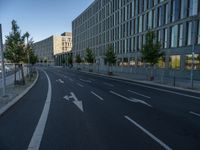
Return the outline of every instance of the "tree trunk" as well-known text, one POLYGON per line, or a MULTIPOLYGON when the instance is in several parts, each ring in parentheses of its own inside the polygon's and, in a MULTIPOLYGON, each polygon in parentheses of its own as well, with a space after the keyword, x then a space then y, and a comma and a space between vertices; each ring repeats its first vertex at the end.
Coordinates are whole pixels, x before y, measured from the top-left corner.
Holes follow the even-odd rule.
POLYGON ((22 77, 22 85, 25 85, 25 80, 24 73, 23 66, 24 65, 20 64, 20 68, 22 77))
POLYGON ((16 64, 14 64, 14 84, 16 84, 16 64))

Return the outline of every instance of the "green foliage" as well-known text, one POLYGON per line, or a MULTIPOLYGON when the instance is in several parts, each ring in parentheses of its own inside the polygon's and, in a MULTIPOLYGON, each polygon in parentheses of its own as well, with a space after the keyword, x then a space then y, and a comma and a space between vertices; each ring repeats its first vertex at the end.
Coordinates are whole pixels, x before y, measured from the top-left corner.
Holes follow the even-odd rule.
POLYGON ((16 21, 14 19, 12 22, 12 31, 8 34, 10 35, 6 36, 5 47, 6 47, 5 52, 5 58, 11 62, 14 63, 18 63, 23 62, 26 55, 25 48, 24 37, 22 36, 16 21))
POLYGON ((91 49, 89 48, 87 48, 85 52, 85 61, 88 63, 93 63, 95 58, 93 53, 91 49))
POLYGON ((70 55, 69 53, 68 58, 67 60, 69 65, 72 65, 73 63, 73 58, 71 53, 70 55))
POLYGON ((76 63, 79 63, 77 64, 81 63, 82 60, 81 59, 80 54, 77 54, 76 57, 76 63))
POLYGON ((62 62, 63 65, 64 63, 65 65, 66 61, 63 57, 62 62))
POLYGON ((105 58, 109 65, 110 67, 110 65, 114 65, 116 62, 117 61, 116 56, 114 52, 113 46, 111 45, 109 45, 106 51, 105 56, 107 58, 105 58))
POLYGON ((32 50, 29 56, 30 58, 30 64, 34 65, 35 64, 38 62, 38 58, 33 52, 32 50))
POLYGON ((163 58, 164 54, 165 53, 161 51, 161 44, 158 42, 154 42, 155 38, 155 35, 153 31, 149 31, 146 36, 146 42, 145 46, 144 44, 141 52, 142 56, 142 60, 147 63, 151 63, 149 64, 152 65, 152 66, 156 64, 157 62, 158 64, 159 59, 162 58, 163 58))

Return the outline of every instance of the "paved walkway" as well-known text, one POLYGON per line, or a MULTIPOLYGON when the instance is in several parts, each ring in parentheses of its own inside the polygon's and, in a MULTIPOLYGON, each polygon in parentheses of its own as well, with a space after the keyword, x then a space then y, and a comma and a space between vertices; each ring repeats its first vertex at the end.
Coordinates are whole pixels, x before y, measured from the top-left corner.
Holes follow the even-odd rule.
MULTIPOLYGON (((4 97, 2 97, 3 93, 2 95, 3 90, 2 92, 2 87, 1 85, 0 92, 0 109, 6 105, 10 102, 16 97, 22 93, 29 87, 30 87, 32 83, 33 83, 36 78, 36 74, 34 74, 32 78, 31 79, 31 80, 27 78, 25 80, 26 84, 24 85, 14 85, 12 81, 12 83, 10 82, 9 81, 9 86, 7 82, 6 91, 6 96, 4 97)), ((10 76, 9 79, 11 78, 10 76)))

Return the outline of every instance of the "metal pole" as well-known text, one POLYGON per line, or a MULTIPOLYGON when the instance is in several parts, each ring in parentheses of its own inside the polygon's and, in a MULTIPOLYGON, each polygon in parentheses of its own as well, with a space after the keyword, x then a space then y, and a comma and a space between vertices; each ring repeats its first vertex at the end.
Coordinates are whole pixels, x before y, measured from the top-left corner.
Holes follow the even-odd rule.
POLYGON ((191 74, 191 87, 193 90, 193 84, 194 70, 194 58, 195 52, 194 54, 195 42, 195 26, 194 22, 195 20, 195 16, 193 16, 192 19, 192 59, 191 74))
POLYGON ((6 96, 6 88, 5 73, 4 58, 3 48, 2 35, 2 27, 0 23, 0 47, 2 62, 1 60, 2 68, 2 77, 3 91, 3 96, 6 96))

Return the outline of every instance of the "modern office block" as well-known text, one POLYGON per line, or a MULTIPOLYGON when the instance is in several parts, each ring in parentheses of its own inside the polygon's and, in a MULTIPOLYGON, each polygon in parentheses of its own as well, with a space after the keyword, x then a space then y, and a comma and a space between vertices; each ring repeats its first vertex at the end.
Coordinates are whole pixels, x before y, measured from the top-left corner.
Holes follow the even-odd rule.
POLYGON ((118 59, 118 65, 132 66, 142 66, 140 50, 145 43, 145 36, 149 29, 153 30, 156 36, 156 40, 160 42, 162 46, 162 50, 166 54, 164 62, 159 62, 158 67, 164 67, 169 69, 186 70, 190 70, 192 66, 192 58, 194 58, 194 70, 200 70, 200 0, 95 0, 92 4, 77 17, 72 23, 73 49, 73 54, 79 54, 84 57, 85 48, 90 48, 94 51, 97 61, 104 65, 104 54, 106 49, 109 44, 112 44, 118 59))
POLYGON ((54 62, 54 55, 60 54, 63 53, 70 52, 72 47, 72 34, 68 32, 66 32, 60 35, 55 35, 41 41, 34 43, 34 49, 33 49, 35 53, 38 57, 40 62, 45 62, 53 64, 54 62))

